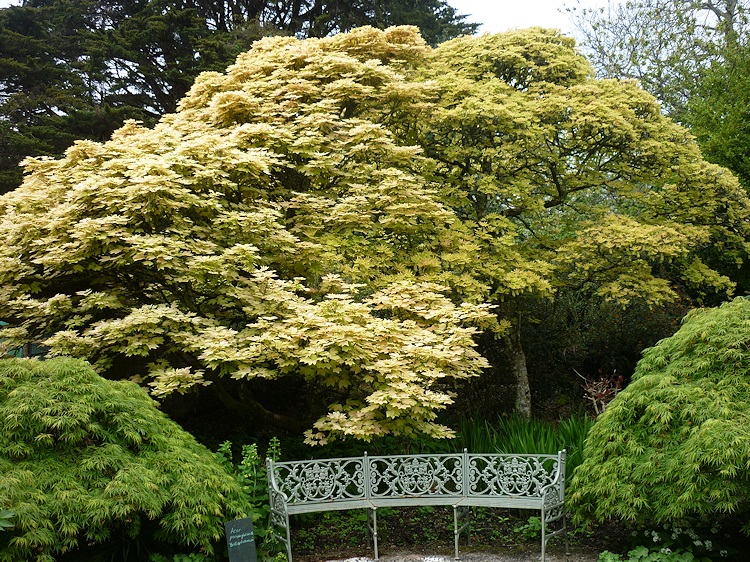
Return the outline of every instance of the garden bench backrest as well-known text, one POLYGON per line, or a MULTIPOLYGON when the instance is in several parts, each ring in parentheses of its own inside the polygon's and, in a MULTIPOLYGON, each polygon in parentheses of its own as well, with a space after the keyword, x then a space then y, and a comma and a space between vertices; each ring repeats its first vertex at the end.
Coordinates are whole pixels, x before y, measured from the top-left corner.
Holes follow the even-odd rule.
MULTIPOLYGON (((373 536, 377 559, 377 536, 376 509, 387 506, 430 505, 450 505, 454 507, 456 554, 458 558, 458 534, 468 526, 458 526, 458 510, 472 506, 483 506, 541 510, 543 522, 564 519, 565 450, 553 455, 515 454, 469 454, 466 450, 462 453, 444 454, 370 456, 281 462, 267 461, 272 525, 285 530, 285 536, 278 537, 287 544, 288 556, 291 561, 291 550, 288 515, 314 512, 362 508, 370 508, 370 530, 373 536)), ((542 555, 549 536, 542 530, 542 555)))

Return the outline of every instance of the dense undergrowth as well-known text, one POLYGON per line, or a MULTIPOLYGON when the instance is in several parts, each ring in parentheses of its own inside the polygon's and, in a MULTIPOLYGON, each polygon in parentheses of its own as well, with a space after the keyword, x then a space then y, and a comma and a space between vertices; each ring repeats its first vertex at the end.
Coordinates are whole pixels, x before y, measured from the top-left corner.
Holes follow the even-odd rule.
MULTIPOLYGON (((378 510, 379 551, 383 554, 404 550, 451 556, 453 552, 453 516, 451 507, 437 506, 421 506, 404 508, 382 508, 378 510)), ((372 555, 372 548, 368 546, 366 513, 362 510, 347 512, 331 512, 293 517, 292 550, 309 560, 372 555)), ((465 552, 512 552, 521 550, 534 551, 540 547, 540 518, 534 512, 489 508, 473 508, 471 527, 471 543, 467 544, 464 536, 461 540, 461 550, 465 552)), ((596 528, 582 527, 570 530, 569 539, 574 547, 591 549, 598 552, 608 548, 619 552, 628 546, 628 539, 617 526, 602 525, 596 528)), ((550 543, 550 552, 564 552, 564 542, 559 537, 550 543)))
MULTIPOLYGON (((366 450, 374 456, 413 453, 448 453, 466 450, 477 453, 553 453, 567 449, 567 482, 575 476, 593 420, 583 414, 554 422, 506 415, 492 420, 463 420, 455 440, 409 440, 391 436, 365 443, 335 442, 324 447, 310 448, 297 439, 273 439, 259 443, 224 442, 212 456, 165 420, 136 389, 122 403, 143 403, 139 415, 116 408, 111 400, 100 400, 92 392, 77 394, 64 409, 70 413, 74 403, 80 405, 80 428, 66 428, 77 436, 52 446, 57 454, 69 452, 68 469, 77 471, 75 458, 83 458, 125 431, 137 431, 144 443, 130 448, 141 457, 162 441, 155 425, 146 439, 140 417, 152 421, 190 451, 191 459, 200 459, 203 474, 223 474, 228 480, 221 485, 243 495, 242 514, 253 517, 260 559, 285 560, 282 547, 269 531, 265 457, 275 460, 359 456, 366 450)), ((742 560, 737 547, 738 525, 706 518, 657 528, 614 521, 595 523, 584 521, 570 527, 571 544, 601 555, 601 562, 714 562, 720 560, 742 560)), ((146 507, 139 517, 143 526, 128 533, 113 531, 76 544, 75 529, 69 529, 65 550, 57 548, 57 554, 31 556, 38 561, 131 562, 217 562, 227 560, 220 532, 209 539, 181 545, 176 532, 164 527, 158 534, 162 545, 144 539, 144 533, 153 529, 151 512, 146 507)), ((360 510, 304 515, 292 517, 293 551, 312 560, 339 556, 368 554, 366 513, 360 510)), ((385 554, 390 549, 451 554, 453 542, 453 522, 450 508, 425 506, 410 508, 385 508, 378 511, 380 543, 385 554)), ((539 547, 540 518, 533 512, 478 507, 473 513, 470 551, 512 551, 516 549, 534 550, 539 547)), ((0 506, 0 560, 19 560, 20 548, 31 548, 32 521, 23 501, 0 506), (19 543, 18 529, 24 529, 26 543, 19 543)), ((48 423, 52 429, 25 427, 26 442, 5 441, 6 453, 13 457, 18 471, 20 457, 54 454, 44 446, 55 442, 55 412, 62 413, 62 406, 46 403, 36 408, 40 422, 48 423)), ((194 495, 202 485, 189 475, 190 462, 175 451, 163 454, 175 456, 175 469, 188 478, 184 504, 202 497, 194 495)), ((64 385, 65 377, 86 371, 79 362, 69 374, 65 365, 46 361, 34 377, 53 367, 60 372, 56 383, 64 385)), ((113 384, 86 370, 87 389, 113 384)), ((50 511, 47 534, 67 511, 58 501, 58 515, 50 511)), ((36 484, 45 493, 60 496, 60 486, 46 485, 38 478, 36 484)), ((17 385, 26 376, 24 369, 5 378, 17 385)), ((134 522, 131 513, 112 514, 125 524, 134 522)), ((555 539, 550 548, 564 549, 561 539, 555 539)), ((6 486, 13 485, 8 472, 3 476, 6 486)), ((51 393, 59 398, 65 395, 62 390, 51 393)), ((24 490, 14 487, 12 498, 24 490)), ((13 408, 15 403, 8 399, 5 408, 13 408)), ((76 496, 82 500, 80 484, 76 496)), ((41 378, 51 385, 54 379, 41 378)))
MULTIPOLYGON (((461 451, 465 448, 472 452, 529 453, 551 454, 565 448, 568 453, 566 480, 570 482, 582 460, 584 443, 594 420, 583 414, 558 421, 528 420, 519 416, 502 416, 494 420, 463 420, 456 439, 450 441, 433 439, 416 441, 388 437, 365 444, 341 442, 317 448, 302 447, 294 440, 271 440, 267 451, 276 459, 290 459, 360 456, 366 450, 373 455, 388 455, 409 453, 448 453, 461 451)), ((571 545, 601 555, 601 562, 710 562, 742 559, 737 545, 743 540, 733 526, 706 520, 685 520, 682 525, 662 526, 657 528, 614 520, 602 522, 582 522, 568 528, 571 545)), ((293 550, 309 562, 337 557, 362 556, 371 553, 367 538, 367 516, 364 510, 297 515, 291 517, 293 550)), ((382 508, 378 510, 378 534, 382 552, 405 550, 451 555, 453 546, 453 521, 451 508, 432 506, 406 508, 382 508)), ((539 549, 541 520, 535 512, 489 508, 475 508, 472 515, 471 546, 461 547, 467 551, 509 551, 539 549)), ((258 446, 235 448, 237 461, 231 465, 246 490, 256 490, 258 495, 253 498, 253 516, 259 529, 261 553, 268 558, 279 555, 283 548, 267 531, 267 490, 258 482, 265 477, 265 470, 258 446)), ((230 466, 231 442, 221 446, 219 454, 226 466, 230 466)), ((550 543, 552 548, 565 549, 560 538, 550 543)))

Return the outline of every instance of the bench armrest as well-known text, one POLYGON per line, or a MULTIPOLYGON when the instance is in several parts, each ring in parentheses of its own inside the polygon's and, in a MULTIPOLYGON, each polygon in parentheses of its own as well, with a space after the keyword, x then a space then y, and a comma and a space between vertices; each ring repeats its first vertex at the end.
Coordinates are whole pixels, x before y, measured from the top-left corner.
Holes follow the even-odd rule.
POLYGON ((553 481, 543 487, 541 491, 542 505, 542 510, 545 520, 554 520, 564 515, 566 466, 566 451, 564 450, 558 454, 557 467, 556 473, 553 481))
POLYGON ((289 498, 280 488, 276 477, 276 473, 273 459, 267 459, 266 463, 269 492, 269 502, 272 514, 272 520, 278 521, 275 516, 286 517, 288 513, 287 506, 289 498))
POLYGON ((553 482, 543 487, 541 493, 542 502, 546 510, 547 509, 554 508, 564 504, 564 485, 560 482, 553 482))

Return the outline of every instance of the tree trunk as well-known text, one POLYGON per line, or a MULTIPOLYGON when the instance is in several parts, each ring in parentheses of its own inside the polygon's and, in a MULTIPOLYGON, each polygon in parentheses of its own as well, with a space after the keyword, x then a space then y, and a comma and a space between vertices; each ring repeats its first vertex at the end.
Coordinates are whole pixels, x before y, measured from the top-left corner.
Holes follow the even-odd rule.
POLYGON ((509 368, 514 380, 516 393, 514 411, 528 419, 531 417, 531 403, 529 382, 525 355, 521 344, 520 321, 511 327, 503 338, 507 354, 509 368))
POLYGON ((213 380, 211 388, 227 409, 242 419, 249 427, 253 427, 258 423, 284 430, 296 435, 301 435, 312 426, 312 421, 306 422, 269 411, 257 401, 247 389, 239 388, 239 400, 230 394, 220 380, 213 380))

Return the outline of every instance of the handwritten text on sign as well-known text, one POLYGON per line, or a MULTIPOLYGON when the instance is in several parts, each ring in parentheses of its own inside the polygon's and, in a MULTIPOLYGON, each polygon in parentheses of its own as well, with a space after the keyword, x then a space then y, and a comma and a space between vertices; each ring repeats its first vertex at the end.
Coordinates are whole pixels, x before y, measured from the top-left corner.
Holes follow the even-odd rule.
POLYGON ((257 555, 253 527, 251 518, 225 522, 226 535, 230 562, 257 562, 257 555))

